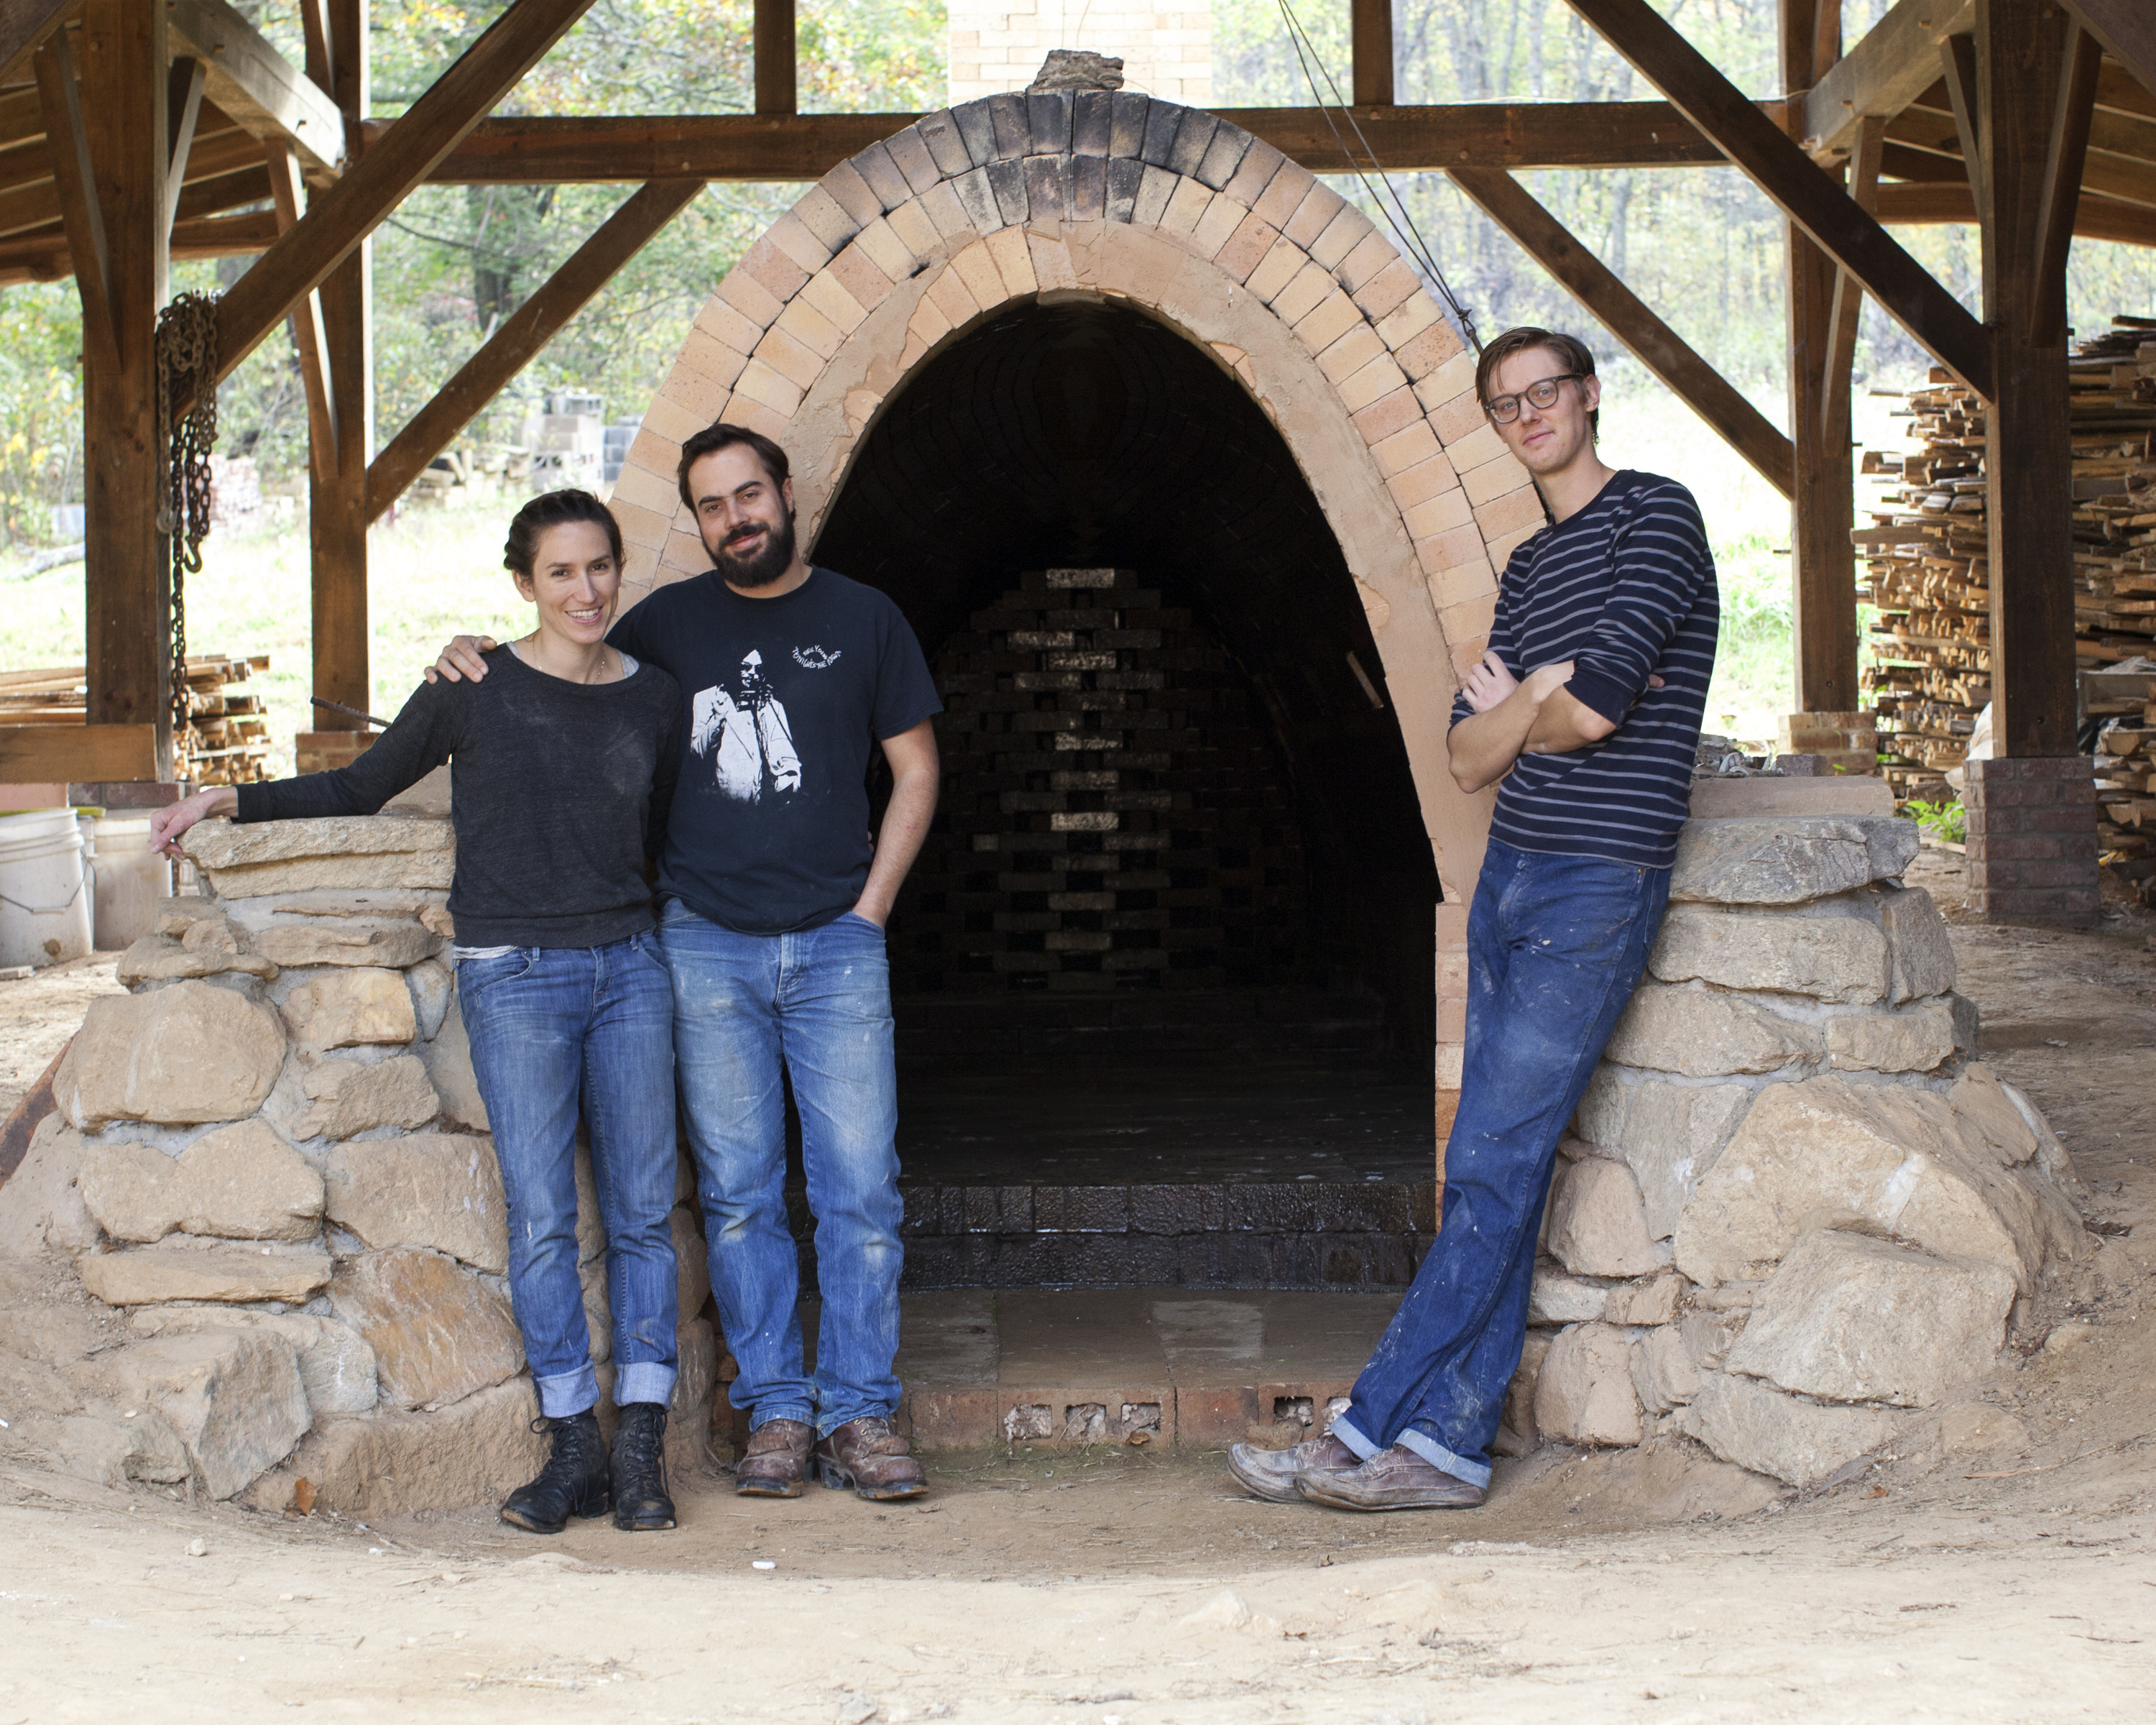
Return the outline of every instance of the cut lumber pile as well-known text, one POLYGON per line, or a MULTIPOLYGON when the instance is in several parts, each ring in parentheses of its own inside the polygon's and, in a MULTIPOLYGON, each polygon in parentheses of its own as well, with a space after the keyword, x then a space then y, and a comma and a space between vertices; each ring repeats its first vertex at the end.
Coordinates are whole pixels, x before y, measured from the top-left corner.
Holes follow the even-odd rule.
MULTIPOLYGON (((1943 796, 1943 773, 1963 762, 1978 711, 1990 700, 1989 580, 1984 468, 1984 409, 1977 395, 1936 368, 1925 388, 1908 393, 1905 409, 1917 446, 1905 454, 1867 449, 1862 469, 1889 486, 1853 537, 1867 566, 1869 585, 1859 590, 1877 609, 1861 683, 1876 708, 1887 776, 1902 798, 1943 796)), ((2078 343, 2068 362, 2072 441, 2076 658, 2085 671, 2156 652, 2156 320, 2118 316, 2108 331, 2078 343)))
MULTIPOLYGON (((270 665, 267 654, 243 657, 208 655, 187 660, 188 722, 175 740, 175 777, 207 786, 255 783, 268 778, 269 722, 262 695, 244 686, 254 674, 270 665)), ((0 726, 80 726, 86 721, 85 668, 77 665, 0 672, 0 726)))
POLYGON ((943 794, 935 826, 910 877, 890 953, 895 986, 905 991, 1086 993, 1151 988, 1209 988, 1281 979, 1293 970, 1303 896, 1304 858, 1286 779, 1260 727, 1255 693, 1217 642, 1127 569, 1074 568, 1028 572, 939 653, 935 670, 947 712, 937 726, 943 757, 943 794))

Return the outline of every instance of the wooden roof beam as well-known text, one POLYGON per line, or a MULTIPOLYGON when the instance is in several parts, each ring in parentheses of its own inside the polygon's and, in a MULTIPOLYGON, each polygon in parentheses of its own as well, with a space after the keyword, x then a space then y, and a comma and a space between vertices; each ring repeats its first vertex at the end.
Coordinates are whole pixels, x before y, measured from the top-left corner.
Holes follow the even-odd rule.
POLYGON ((224 0, 166 0, 171 37, 205 66, 208 96, 215 105, 263 144, 287 143, 295 151, 308 179, 322 182, 336 175, 345 157, 344 120, 331 97, 284 57, 224 0))
POLYGON ((2076 213, 2082 190, 2102 50, 2096 38, 2070 19, 2058 91, 2053 105, 2036 220, 2037 295, 2030 303, 2028 341, 2031 346, 2063 344, 2067 336, 2066 274, 2076 213))
POLYGON ((1652 372, 1785 496, 1794 495, 1794 446, 1757 408, 1658 316, 1517 182, 1502 170, 1454 168, 1453 181, 1652 372))
POLYGON ((2156 10, 2145 0, 2061 0, 2066 8, 2112 57, 2128 68, 2146 89, 2156 93, 2156 10))
MULTIPOLYGON (((911 113, 870 114, 495 117, 481 121, 429 176, 437 183, 608 183, 686 176, 721 182, 814 181, 845 159, 921 117, 911 113)), ((1358 111, 1358 123, 1381 163, 1390 171, 1416 172, 1470 166, 1502 168, 1720 166, 1726 159, 1671 103, 1648 101, 1403 105, 1358 111)), ((1315 172, 1347 172, 1340 145, 1322 109, 1214 110, 1315 172)), ((364 130, 369 146, 388 135, 392 122, 370 122, 364 130)))
POLYGON ((1902 0, 1803 95, 1802 135, 1808 148, 1847 152, 1859 124, 1866 117, 1892 118, 1937 83, 1939 74, 1938 42, 1945 36, 1971 28, 1974 0, 1902 0))
POLYGON ((1989 341, 1980 323, 1806 155, 1803 148, 1742 94, 1645 0, 1569 0, 1574 9, 1673 103, 1826 253, 1851 274, 1890 316, 1946 367, 1988 398, 1993 382, 1989 341))
POLYGON ((0 81, 13 82, 28 70, 30 54, 71 18, 80 0, 0 0, 0 81))
MULTIPOLYGON (((1976 223, 1974 199, 1966 182, 1905 182, 1882 183, 1877 192, 1879 219, 1891 226, 1976 223)), ((2118 200, 2084 194, 2076 203, 2073 231, 2077 237, 2156 248, 2156 211, 2118 200)))
POLYGON ((314 200, 305 215, 274 244, 218 302, 218 382, 229 376, 301 300, 314 291, 435 167, 582 16, 590 0, 516 0, 404 114, 382 131, 351 168, 314 200))
POLYGON ((366 511, 371 521, 387 511, 421 473, 628 262, 703 189, 704 181, 692 178, 650 182, 632 194, 488 340, 369 465, 366 511))

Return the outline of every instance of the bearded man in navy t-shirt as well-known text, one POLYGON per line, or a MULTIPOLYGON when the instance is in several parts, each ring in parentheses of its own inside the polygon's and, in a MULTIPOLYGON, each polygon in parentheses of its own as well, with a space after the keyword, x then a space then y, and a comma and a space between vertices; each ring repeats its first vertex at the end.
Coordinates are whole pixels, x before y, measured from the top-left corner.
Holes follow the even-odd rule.
POLYGON ((1502 781, 1468 922, 1470 973, 1461 1089, 1445 1159, 1440 1229, 1409 1290, 1327 1435, 1283 1450, 1235 1445, 1229 1466, 1256 1496, 1360 1512, 1471 1507, 1484 1501, 1505 1394, 1522 1353, 1536 1246, 1557 1144, 1643 971, 1664 913, 1719 629, 1717 586, 1698 507, 1688 490, 1669 479, 1604 466, 1594 448, 1601 393, 1592 355, 1576 338, 1530 326, 1502 334, 1481 353, 1476 386, 1488 420, 1537 483, 1552 521, 1513 551, 1503 574, 1486 652, 1456 699, 1448 742, 1451 776, 1469 793, 1502 781))
MULTIPOLYGON (((785 452, 762 434, 721 421, 684 443, 678 481, 715 567, 652 593, 614 624, 608 642, 673 675, 688 701, 682 757, 659 872, 660 941, 674 983, 675 1060, 705 1217, 711 1283, 738 1372, 729 1394, 750 1416, 752 1436, 736 1476, 742 1496, 798 1497, 812 1466, 823 1481, 876 1500, 913 1497, 927 1489, 921 1464, 889 1425, 898 1402, 900 1231, 895 1057, 884 924, 935 814, 940 763, 931 720, 942 706, 916 637, 887 595, 803 561, 794 535, 794 490, 785 452), (798 1256, 785 1205, 784 1095, 789 1080, 798 1111, 823 1307, 815 1372, 807 1372, 798 1317, 798 1256), (894 785, 880 830, 871 834, 867 771, 878 748, 891 768, 894 785)), ((484 676, 479 641, 459 636, 436 665, 442 675, 484 676)))

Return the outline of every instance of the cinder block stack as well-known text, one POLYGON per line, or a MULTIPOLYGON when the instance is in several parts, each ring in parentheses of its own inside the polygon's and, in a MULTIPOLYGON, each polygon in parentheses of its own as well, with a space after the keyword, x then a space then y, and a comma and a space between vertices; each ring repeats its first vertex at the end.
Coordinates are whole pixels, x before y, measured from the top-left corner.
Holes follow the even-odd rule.
POLYGON ((1056 568, 1028 572, 939 655, 945 784, 941 813, 893 927, 894 983, 911 991, 1089 993, 1142 988, 1202 988, 1296 981, 1304 860, 1283 773, 1250 711, 1250 686, 1210 635, 1127 569, 1056 568))
POLYGON ((1777 752, 1779 757, 1809 756, 1814 774, 1875 774, 1878 769, 1878 737, 1874 714, 1867 711, 1784 715, 1780 721, 1777 752))

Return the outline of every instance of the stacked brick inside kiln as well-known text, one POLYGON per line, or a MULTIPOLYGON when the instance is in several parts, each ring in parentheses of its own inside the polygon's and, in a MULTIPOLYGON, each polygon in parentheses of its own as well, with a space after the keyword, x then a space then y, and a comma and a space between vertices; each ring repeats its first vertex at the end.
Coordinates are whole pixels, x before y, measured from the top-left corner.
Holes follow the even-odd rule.
POLYGON ((1286 787, 1252 713, 1250 685, 1214 639, 1127 569, 1060 568, 1028 572, 939 654, 944 791, 937 828, 914 872, 893 935, 894 983, 904 990, 1089 992, 1136 988, 1206 988, 1291 979, 1301 899, 1302 855, 1286 787))

